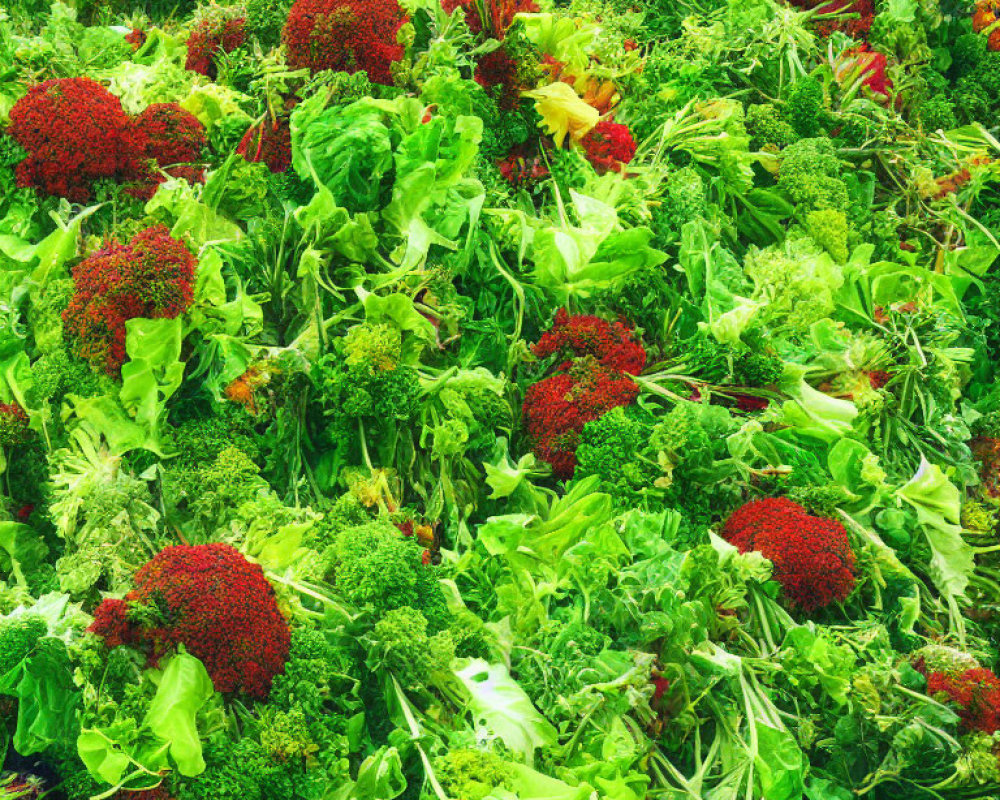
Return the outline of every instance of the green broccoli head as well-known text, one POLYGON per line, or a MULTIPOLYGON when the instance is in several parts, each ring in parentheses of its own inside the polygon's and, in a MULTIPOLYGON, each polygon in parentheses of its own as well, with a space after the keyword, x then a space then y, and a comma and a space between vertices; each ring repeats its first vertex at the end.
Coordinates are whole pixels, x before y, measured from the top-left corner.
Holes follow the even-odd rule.
POLYGON ((319 746, 312 738, 308 720, 302 708, 294 708, 287 712, 278 710, 265 706, 259 721, 259 735, 261 746, 275 762, 303 765, 314 760, 319 746))
POLYGON ((356 326, 350 329, 344 339, 345 362, 350 366, 367 368, 372 372, 383 372, 395 370, 399 366, 402 356, 402 338, 399 330, 387 324, 367 324, 356 326))
POLYGON ((779 107, 772 103, 751 105, 747 110, 746 121, 747 130, 751 134, 753 146, 759 149, 766 146, 781 149, 791 144, 799 138, 798 134, 779 107))
POLYGON ((680 241, 682 225, 701 217, 708 217, 709 207, 705 182, 697 170, 692 167, 684 167, 669 174, 662 185, 662 195, 657 205, 653 205, 651 227, 654 232, 653 246, 662 248, 680 241))
POLYGON ((952 60, 950 71, 953 75, 960 77, 973 72, 985 60, 988 53, 988 37, 972 32, 967 32, 956 37, 949 47, 952 60))
POLYGON ((327 355, 314 366, 314 381, 327 414, 342 424, 358 418, 370 418, 376 420, 407 420, 415 413, 420 392, 419 382, 415 370, 401 363, 403 351, 401 332, 397 329, 385 324, 364 324, 352 328, 340 343, 340 352, 327 355))
POLYGON ((601 488, 617 500, 632 502, 636 495, 650 488, 660 473, 655 461, 649 459, 643 452, 649 440, 650 426, 637 419, 632 410, 616 407, 598 419, 587 423, 581 434, 581 442, 577 449, 577 465, 575 477, 580 478, 597 475, 601 478, 601 488))
POLYGON ((482 382, 469 380, 455 383, 442 389, 438 397, 447 416, 434 432, 434 449, 440 455, 459 455, 463 453, 474 453, 489 450, 495 445, 496 438, 504 432, 510 432, 514 422, 514 414, 509 402, 501 392, 482 382), (450 443, 451 452, 445 452, 450 443))
POLYGON ((435 760, 434 767, 436 775, 449 796, 469 800, 482 800, 491 795, 494 790, 500 788, 510 790, 514 776, 513 769, 502 759, 492 752, 467 748, 451 749, 447 754, 435 760))
POLYGON ((220 739, 206 747, 204 753, 206 770, 195 777, 186 779, 176 790, 177 800, 264 800, 295 796, 293 780, 287 766, 274 759, 268 751, 255 739, 244 737, 235 742, 220 739))
POLYGON ((25 399, 29 407, 38 407, 49 401, 58 406, 69 392, 82 397, 90 397, 117 390, 112 379, 105 374, 92 370, 88 363, 72 355, 65 348, 61 347, 48 352, 31 365, 32 382, 25 399))
POLYGON ((839 177, 843 167, 832 142, 826 138, 807 138, 792 144, 781 153, 778 185, 786 190, 793 202, 808 209, 820 209, 827 208, 847 210, 849 197, 846 184, 839 177))
POLYGON ((333 644, 322 630, 304 627, 297 627, 292 630, 289 653, 283 672, 274 677, 268 702, 277 708, 287 711, 299 708, 312 720, 326 715, 326 705, 341 693, 348 691, 353 683, 353 677, 358 670, 352 652, 333 644))
POLYGON ((937 93, 924 100, 919 106, 916 113, 917 119, 924 131, 949 130, 958 125, 955 106, 951 99, 944 93, 937 93))
POLYGON ((788 98, 786 115, 794 131, 798 136, 807 138, 820 136, 823 131, 825 120, 825 96, 822 82, 816 78, 807 77, 798 81, 793 85, 788 98))
POLYGON ((843 264, 849 257, 848 242, 849 229, 846 214, 841 210, 830 208, 823 208, 810 211, 806 217, 806 230, 814 241, 826 250, 836 262, 843 264))
POLYGON ((276 47, 280 44, 282 31, 288 16, 288 12, 292 4, 290 0, 246 0, 244 6, 245 10, 246 30, 253 36, 266 48, 276 47))
POLYGON ((428 621, 424 614, 413 608, 405 606, 391 610, 375 624, 371 635, 372 643, 371 653, 373 662, 382 665, 390 671, 404 687, 417 687, 427 685, 435 674, 446 673, 455 655, 455 643, 449 630, 441 631, 433 635, 428 635, 428 621))
POLYGON ((1000 107, 1000 52, 988 51, 974 68, 957 81, 954 94, 955 105, 962 119, 990 124, 995 114, 1000 107))
POLYGON ((447 627, 451 620, 443 591, 437 581, 434 565, 422 563, 423 549, 414 538, 404 536, 400 530, 387 520, 377 520, 367 524, 341 530, 334 546, 335 588, 346 600, 359 607, 371 607, 380 618, 395 608, 410 607, 421 611, 427 617, 430 632, 435 633, 447 627))
POLYGON ((42 617, 27 614, 0 619, 0 677, 5 675, 20 664, 32 651, 40 639, 48 633, 48 625, 42 617))

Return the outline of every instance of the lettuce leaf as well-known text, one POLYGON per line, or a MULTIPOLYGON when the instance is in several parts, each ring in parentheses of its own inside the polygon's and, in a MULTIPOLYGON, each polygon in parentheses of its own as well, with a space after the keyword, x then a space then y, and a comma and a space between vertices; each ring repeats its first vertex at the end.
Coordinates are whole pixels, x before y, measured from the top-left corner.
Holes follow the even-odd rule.
POLYGON ((503 665, 489 663, 481 659, 472 659, 454 673, 469 694, 468 708, 476 719, 484 724, 501 739, 509 749, 530 763, 537 748, 549 746, 556 743, 558 736, 556 729, 535 709, 526 693, 511 677, 503 665))

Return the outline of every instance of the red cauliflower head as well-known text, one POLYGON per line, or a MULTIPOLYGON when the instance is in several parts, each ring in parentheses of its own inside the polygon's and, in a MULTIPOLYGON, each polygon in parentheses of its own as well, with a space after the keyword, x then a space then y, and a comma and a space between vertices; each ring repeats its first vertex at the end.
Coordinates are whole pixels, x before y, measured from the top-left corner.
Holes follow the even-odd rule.
POLYGON ((66 198, 75 202, 85 202, 91 198, 93 183, 101 179, 118 179, 133 169, 138 148, 133 140, 131 126, 119 100, 102 86, 89 78, 51 79, 33 86, 11 109, 8 134, 27 151, 27 156, 16 168, 18 186, 36 188, 44 193, 66 198))
POLYGON ((204 663, 218 692, 239 692, 262 699, 268 695, 273 677, 283 671, 290 644, 290 630, 276 603, 274 593, 260 566, 249 562, 229 544, 214 544, 167 547, 141 568, 134 578, 135 588, 122 600, 105 600, 97 609, 91 631, 105 638, 109 647, 126 644, 147 650, 152 664, 181 644, 204 663))
POLYGON ((392 85, 391 64, 403 58, 403 48, 396 42, 396 34, 407 18, 396 0, 296 0, 290 11, 283 35, 287 50, 289 65, 295 68, 307 68, 315 72, 326 70, 354 72, 365 71, 372 82, 385 85, 392 85))
POLYGON ((792 604, 806 611, 813 611, 845 599, 854 589, 856 561, 845 530, 838 521, 808 514, 802 506, 782 498, 772 498, 747 503, 732 514, 722 530, 723 537, 742 552, 757 551, 773 563, 773 577, 781 584, 784 596, 792 604))

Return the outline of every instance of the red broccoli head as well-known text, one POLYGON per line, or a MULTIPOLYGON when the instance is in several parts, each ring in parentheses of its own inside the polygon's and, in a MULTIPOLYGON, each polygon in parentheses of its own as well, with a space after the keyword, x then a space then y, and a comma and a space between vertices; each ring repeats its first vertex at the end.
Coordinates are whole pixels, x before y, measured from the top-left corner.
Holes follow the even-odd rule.
POLYGON ((193 28, 186 44, 188 53, 185 65, 186 69, 206 76, 214 80, 218 73, 214 61, 217 52, 229 53, 243 45, 246 40, 245 17, 222 16, 203 19, 193 28))
POLYGON ((973 668, 957 673, 933 672, 927 676, 927 693, 931 695, 942 693, 946 694, 949 700, 959 706, 959 713, 964 729, 971 731, 979 731, 990 734, 1000 730, 1000 679, 991 670, 983 668, 973 668))
POLYGON ((757 551, 773 563, 774 577, 781 585, 784 595, 790 602, 806 611, 816 610, 846 598, 854 588, 856 561, 845 530, 838 521, 808 514, 802 506, 784 499, 774 498, 747 503, 731 515, 722 530, 723 537, 742 552, 757 551))
POLYGON ((611 171, 623 172, 623 167, 631 161, 635 154, 637 147, 628 126, 608 121, 601 121, 580 140, 587 159, 599 175, 611 171))
MULTIPOLYGON (((633 339, 633 330, 620 320, 612 323, 595 316, 583 315, 569 315, 566 309, 560 309, 556 315, 554 324, 531 349, 540 359, 557 353, 572 356, 594 356, 602 366, 619 372, 638 374, 645 367, 646 353, 641 343, 633 339)), ((565 364, 558 369, 565 369, 565 364)))
POLYGON ((167 547, 139 570, 134 579, 135 587, 123 600, 107 600, 97 609, 91 631, 106 637, 109 646, 128 643, 147 649, 152 664, 181 644, 204 663, 218 692, 241 692, 260 699, 268 695, 273 677, 283 672, 290 645, 290 630, 276 603, 274 593, 260 566, 249 562, 229 544, 214 544, 167 547), (123 622, 122 605, 126 606, 123 622))
POLYGON ((236 152, 243 156, 248 162, 264 162, 273 173, 284 173, 291 164, 291 136, 289 124, 287 119, 272 120, 268 119, 249 128, 238 145, 236 152))
POLYGON ((124 600, 110 598, 103 601, 96 609, 94 613, 94 621, 88 630, 103 638, 107 647, 111 648, 133 644, 135 640, 135 634, 129 622, 129 606, 124 600))
POLYGON ((614 407, 631 405, 638 395, 638 386, 627 376, 599 365, 591 358, 579 360, 570 372, 553 375, 533 384, 526 392, 522 411, 525 430, 537 456, 551 465, 556 476, 562 478, 572 477, 576 464, 576 451, 584 424, 598 419, 614 407))
POLYGON ((136 184, 129 192, 142 199, 149 199, 164 178, 158 169, 169 167, 168 174, 186 179, 193 183, 204 182, 204 169, 188 165, 198 160, 206 143, 205 126, 194 116, 173 102, 150 105, 131 122, 135 137, 141 148, 139 162, 136 169, 136 184))
POLYGON ((634 340, 631 328, 619 321, 612 323, 594 316, 578 315, 570 316, 564 308, 557 312, 554 326, 532 348, 535 355, 541 358, 556 354, 569 359, 556 366, 556 373, 530 386, 526 392, 522 412, 524 426, 535 455, 551 465, 556 476, 562 478, 572 477, 576 464, 576 451, 584 425, 601 417, 615 407, 632 405, 640 390, 628 374, 638 374, 645 365, 646 355, 641 343, 634 340))
POLYGON ((401 59, 404 51, 396 41, 396 34, 407 18, 396 0, 296 0, 289 13, 283 35, 287 50, 289 65, 295 68, 307 68, 315 72, 326 70, 354 72, 365 71, 372 82, 384 85, 392 85, 391 64, 401 59))
POLYGON ((49 80, 33 86, 11 109, 8 134, 27 151, 27 156, 16 168, 18 186, 35 188, 47 194, 63 197, 76 202, 85 202, 91 198, 93 182, 102 179, 117 179, 133 167, 138 149, 127 117, 118 98, 88 77, 49 80))
POLYGON ((183 243, 171 237, 166 227, 161 225, 142 230, 127 244, 112 242, 73 268, 75 292, 63 314, 64 334, 76 354, 113 375, 117 374, 125 360, 126 321, 135 318, 176 318, 189 307, 193 299, 193 285, 196 261, 183 243))

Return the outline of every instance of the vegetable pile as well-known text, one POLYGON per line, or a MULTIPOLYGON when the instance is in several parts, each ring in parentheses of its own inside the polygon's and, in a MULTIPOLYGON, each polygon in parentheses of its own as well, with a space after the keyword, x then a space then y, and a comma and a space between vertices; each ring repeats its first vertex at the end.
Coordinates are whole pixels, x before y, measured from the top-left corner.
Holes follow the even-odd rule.
POLYGON ((1000 796, 1000 2, 980 0, 224 0, 10 0, 0 19, 0 798, 41 800, 962 800, 1000 796))

